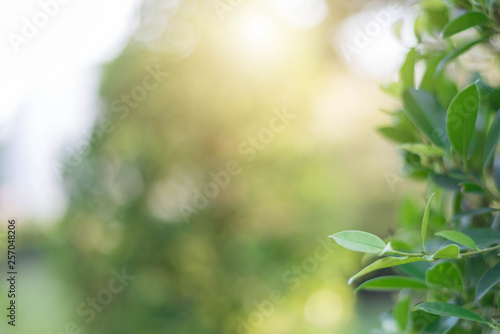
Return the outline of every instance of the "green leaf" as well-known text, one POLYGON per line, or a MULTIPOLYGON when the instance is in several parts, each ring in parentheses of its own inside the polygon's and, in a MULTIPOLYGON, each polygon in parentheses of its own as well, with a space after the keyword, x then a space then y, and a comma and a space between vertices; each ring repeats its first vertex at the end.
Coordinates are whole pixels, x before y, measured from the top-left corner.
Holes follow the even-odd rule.
POLYGON ((490 208, 478 208, 480 209, 471 210, 463 212, 458 213, 451 217, 450 220, 454 220, 461 219, 466 217, 473 216, 482 215, 494 212, 499 211, 500 209, 490 208))
POLYGON ((380 269, 397 266, 408 263, 423 261, 431 261, 420 257, 385 257, 377 261, 366 267, 359 272, 355 275, 350 278, 348 282, 349 286, 357 278, 374 271, 380 269))
POLYGON ((434 79, 434 74, 439 61, 445 56, 441 54, 437 55, 426 55, 427 57, 425 61, 426 68, 420 83, 419 89, 425 90, 432 93, 435 92, 436 83, 434 79))
POLYGON ((441 302, 425 302, 419 305, 413 310, 421 310, 435 315, 455 317, 466 320, 474 321, 482 323, 489 325, 487 321, 471 311, 464 308, 458 305, 441 302))
POLYGON ((500 241, 500 232, 489 228, 475 228, 473 229, 463 230, 464 234, 468 235, 472 239, 473 239, 478 246, 487 246, 493 244, 498 244, 500 241))
POLYGON ((341 246, 347 249, 360 252, 380 254, 385 249, 386 245, 379 237, 370 233, 365 232, 361 231, 349 230, 351 231, 344 231, 334 234, 330 236, 332 238, 341 246))
POLYGON ((489 129, 484 150, 483 164, 483 168, 486 170, 492 159, 499 141, 500 141, 500 112, 497 112, 495 115, 491 125, 489 129))
POLYGON ((497 307, 499 311, 500 309, 500 293, 498 293, 497 298, 497 307))
POLYGON ((453 50, 446 55, 439 63, 437 67, 435 72, 435 76, 439 75, 445 70, 446 66, 450 61, 459 56, 470 49, 477 44, 481 43, 489 39, 492 35, 486 35, 488 36, 483 36, 481 39, 472 41, 472 42, 462 45, 463 46, 453 48, 453 50))
POLYGON ((422 157, 431 156, 445 156, 446 152, 440 148, 428 145, 416 143, 417 144, 405 144, 400 147, 404 149, 407 151, 418 155, 422 157))
POLYGON ((488 17, 483 14, 479 12, 469 12, 447 23, 443 29, 441 34, 443 38, 447 38, 455 34, 477 25, 483 25, 489 22, 488 17))
POLYGON ((416 278, 420 280, 425 280, 425 277, 427 269, 432 265, 428 262, 413 262, 415 263, 410 263, 401 265, 397 267, 396 271, 403 274, 416 278))
POLYGON ((477 250, 478 248, 475 242, 468 236, 460 232, 452 230, 446 230, 435 233, 436 236, 440 236, 449 240, 465 246, 471 249, 473 249, 477 250))
POLYGON ((401 84, 398 82, 392 82, 394 83, 384 84, 380 85, 380 87, 381 91, 389 95, 398 99, 400 98, 402 90, 401 84))
POLYGON ((444 118, 445 112, 432 94, 422 90, 417 90, 410 88, 403 93, 403 100, 404 112, 414 125, 428 138, 437 145, 444 148, 447 148, 449 144, 446 133, 446 127, 444 118))
POLYGON ((474 132, 479 106, 479 94, 476 85, 472 84, 461 91, 453 98, 448 109, 446 119, 446 128, 449 140, 454 150, 462 156, 465 161, 469 146, 474 132))
POLYGON ((426 281, 428 285, 432 285, 454 290, 461 292, 463 291, 463 282, 460 274, 457 268, 453 263, 449 262, 441 262, 432 267, 427 270, 426 275, 426 281))
POLYGON ((394 141, 398 143, 407 143, 412 142, 416 139, 411 132, 405 131, 399 128, 391 127, 381 127, 377 129, 379 133, 389 139, 394 141))
POLYGON ((382 276, 367 281, 360 285, 355 291, 356 292, 364 289, 369 290, 388 291, 392 290, 396 290, 408 288, 419 289, 423 289, 427 288, 426 284, 422 281, 404 276, 382 276))
POLYGON ((500 262, 498 264, 489 269, 480 279, 476 287, 475 298, 474 302, 476 305, 483 296, 493 287, 500 282, 500 262))
POLYGON ((461 189, 459 184, 463 181, 446 175, 442 175, 431 173, 430 176, 431 181, 440 187, 454 192, 460 192, 461 189))
POLYGON ((409 333, 423 333, 426 329, 437 321, 439 321, 440 317, 438 315, 432 314, 419 310, 414 310, 410 313, 410 317, 411 319, 410 324, 413 330, 409 333))
POLYGON ((458 246, 454 244, 452 244, 444 247, 435 252, 431 257, 433 259, 452 259, 459 258, 459 256, 460 250, 458 246))
POLYGON ((468 182, 461 182, 460 185, 462 188, 461 192, 464 193, 468 193, 480 195, 484 196, 485 194, 484 189, 480 186, 476 184, 468 182))
POLYGON ((408 53, 406 59, 401 68, 399 74, 400 72, 400 80, 402 83, 402 89, 406 89, 414 87, 414 79, 415 57, 415 49, 412 48, 408 53))
POLYGON ((424 252, 426 252, 425 242, 427 231, 429 216, 430 212, 430 208, 431 202, 435 194, 434 192, 430 197, 425 209, 423 217, 421 229, 422 239, 422 244, 424 252))
POLYGON ((400 330, 403 331, 406 329, 410 312, 410 300, 409 296, 406 296, 402 298, 394 305, 392 313, 393 317, 397 324, 400 330))

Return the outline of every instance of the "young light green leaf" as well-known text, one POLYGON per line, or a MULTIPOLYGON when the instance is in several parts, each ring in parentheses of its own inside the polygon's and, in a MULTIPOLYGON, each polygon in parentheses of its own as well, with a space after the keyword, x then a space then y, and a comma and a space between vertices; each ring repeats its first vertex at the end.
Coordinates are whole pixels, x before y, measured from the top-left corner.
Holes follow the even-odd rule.
POLYGON ((477 25, 483 25, 489 22, 489 20, 487 16, 479 12, 469 12, 447 23, 443 29, 441 33, 443 38, 447 38, 455 34, 477 25))
POLYGON ((401 331, 405 331, 406 328, 408 323, 408 320, 410 312, 410 300, 409 296, 406 296, 402 298, 394 305, 392 312, 393 317, 401 331))
POLYGON ((425 302, 418 305, 413 310, 421 310, 435 315, 455 317, 466 320, 474 321, 482 323, 489 325, 489 323, 485 320, 473 312, 455 304, 446 303, 442 302, 425 302))
POLYGON ((452 259, 459 258, 459 256, 460 250, 458 246, 454 244, 452 244, 444 247, 435 252, 431 257, 433 259, 452 259))
POLYGON ((400 147, 407 151, 418 155, 422 157, 431 156, 445 156, 446 152, 440 148, 433 146, 422 144, 417 143, 415 144, 405 144, 400 147))
POLYGON ((445 112, 439 104, 434 95, 422 90, 417 90, 410 88, 403 93, 403 111, 414 125, 428 138, 438 146, 444 148, 448 148, 449 144, 446 132, 446 127, 444 118, 445 112))
POLYGON ((476 286, 475 299, 474 303, 477 304, 482 297, 493 287, 500 282, 500 263, 499 263, 488 270, 480 279, 476 286))
POLYGON ((399 99, 401 95, 402 89, 402 87, 400 83, 398 82, 392 82, 394 83, 384 84, 380 85, 380 87, 381 91, 391 96, 399 99))
POLYGON ((446 129, 451 145, 455 151, 461 155, 465 161, 467 155, 469 146, 474 132, 479 106, 479 94, 476 85, 472 84, 461 91, 453 98, 448 109, 446 119, 446 129))
POLYGON ((440 54, 438 55, 428 55, 425 59, 425 66, 426 68, 420 83, 419 89, 425 90, 429 92, 434 92, 436 85, 436 81, 434 77, 435 72, 440 60, 444 57, 444 54, 440 54))
POLYGON ((427 232, 427 229, 430 211, 430 206, 435 193, 433 193, 430 197, 425 209, 423 218, 422 223, 421 229, 422 235, 422 245, 424 252, 427 252, 425 245, 425 241, 427 232))
POLYGON ((478 248, 475 242, 468 236, 463 233, 453 230, 446 230, 435 233, 436 236, 440 236, 449 240, 457 243, 472 249, 478 250, 478 248))
POLYGON ((495 115, 491 125, 489 129, 487 138, 484 150, 483 163, 483 169, 487 169, 487 168, 490 163, 492 159, 499 141, 500 141, 500 112, 497 112, 495 115))
POLYGON ((425 279, 428 285, 443 287, 447 289, 450 289, 461 292, 463 291, 463 282, 460 274, 457 268, 453 263, 449 262, 441 262, 432 267, 427 270, 425 279))
POLYGON ((400 72, 400 80, 402 83, 402 88, 405 89, 409 88, 414 87, 414 79, 415 57, 415 50, 413 47, 408 53, 406 59, 401 68, 399 74, 400 72))
POLYGON ((344 231, 334 234, 330 236, 332 238, 341 246, 347 249, 360 252, 380 254, 385 249, 386 245, 378 236, 366 232, 353 230, 344 231))
POLYGON ((367 281, 360 285, 355 291, 356 292, 364 289, 369 290, 387 291, 403 289, 408 288, 419 289, 423 289, 427 288, 426 283, 419 280, 404 276, 382 276, 367 281))
POLYGON ((359 272, 355 275, 350 278, 348 282, 349 286, 357 278, 376 270, 400 265, 413 262, 426 261, 431 261, 420 257, 385 257, 377 261, 366 267, 359 272))
POLYGON ((415 136, 412 133, 399 128, 393 127, 381 127, 377 129, 379 133, 389 139, 399 143, 407 143, 412 142, 416 140, 415 136))

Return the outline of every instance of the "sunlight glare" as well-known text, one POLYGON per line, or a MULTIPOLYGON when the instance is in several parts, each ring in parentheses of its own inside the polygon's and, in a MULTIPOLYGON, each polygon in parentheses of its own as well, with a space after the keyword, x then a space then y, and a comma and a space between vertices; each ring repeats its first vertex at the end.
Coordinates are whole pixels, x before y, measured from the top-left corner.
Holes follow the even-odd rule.
POLYGON ((249 53, 253 56, 260 56, 267 57, 275 52, 279 42, 278 30, 274 21, 268 16, 261 15, 259 16, 251 16, 242 18, 239 22, 239 25, 237 29, 237 39, 244 52, 249 53))

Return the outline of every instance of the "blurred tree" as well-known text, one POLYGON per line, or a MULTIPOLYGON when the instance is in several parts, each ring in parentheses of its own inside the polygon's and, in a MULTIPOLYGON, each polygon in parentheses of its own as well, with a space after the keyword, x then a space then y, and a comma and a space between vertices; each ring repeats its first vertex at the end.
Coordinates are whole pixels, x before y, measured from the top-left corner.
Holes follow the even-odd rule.
POLYGON ((317 145, 310 126, 311 95, 315 88, 313 84, 329 66, 329 55, 324 46, 325 26, 305 32, 293 32, 294 38, 279 38, 284 50, 264 59, 258 58, 265 50, 252 54, 232 28, 249 9, 241 5, 222 22, 211 7, 194 1, 170 2, 145 1, 139 26, 127 47, 119 57, 105 66, 101 91, 103 111, 96 123, 88 152, 82 151, 83 160, 65 170, 67 188, 70 198, 68 212, 56 238, 61 267, 85 304, 79 311, 79 323, 90 333, 142 333, 243 333, 249 315, 257 309, 254 303, 269 299, 274 288, 284 292, 287 304, 276 308, 255 331, 259 333, 330 333, 332 328, 344 329, 351 325, 353 306, 347 289, 331 281, 343 281, 354 257, 335 256, 334 264, 325 262, 304 276, 294 273, 287 279, 283 276, 295 265, 301 266, 320 244, 333 245, 326 238, 334 224, 339 228, 370 222, 375 230, 384 230, 392 215, 390 203, 371 199, 371 212, 360 212, 352 192, 364 190, 343 187, 350 162, 339 162, 327 145, 317 145), (326 322, 322 329, 304 320, 304 304, 315 290, 340 286, 337 324, 326 322), (107 305, 91 306, 86 298, 93 298, 106 288, 114 270, 121 272, 122 268, 135 279, 107 305))

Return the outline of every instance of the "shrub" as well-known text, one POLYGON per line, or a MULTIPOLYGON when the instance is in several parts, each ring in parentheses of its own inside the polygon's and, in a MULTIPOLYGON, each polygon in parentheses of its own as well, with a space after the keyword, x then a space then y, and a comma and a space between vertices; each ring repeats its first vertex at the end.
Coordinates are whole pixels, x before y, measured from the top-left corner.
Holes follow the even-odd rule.
POLYGON ((372 278, 358 285, 356 290, 397 291, 397 299, 391 312, 385 315, 383 333, 489 333, 500 329, 500 297, 498 284, 500 280, 500 262, 498 256, 500 245, 499 216, 500 200, 500 155, 494 158, 500 136, 500 87, 494 83, 498 56, 497 41, 500 16, 500 3, 493 1, 440 1, 430 0, 418 2, 419 11, 414 27, 418 45, 409 51, 399 73, 399 81, 383 86, 383 90, 401 101, 401 107, 390 113, 393 120, 392 125, 378 129, 381 133, 401 146, 407 176, 427 182, 427 204, 423 212, 414 213, 413 205, 404 202, 402 219, 395 234, 384 240, 370 233, 359 231, 343 231, 330 236, 340 245, 350 250, 366 253, 365 259, 373 262, 349 279, 349 285, 379 269, 392 267, 396 274, 372 278))

